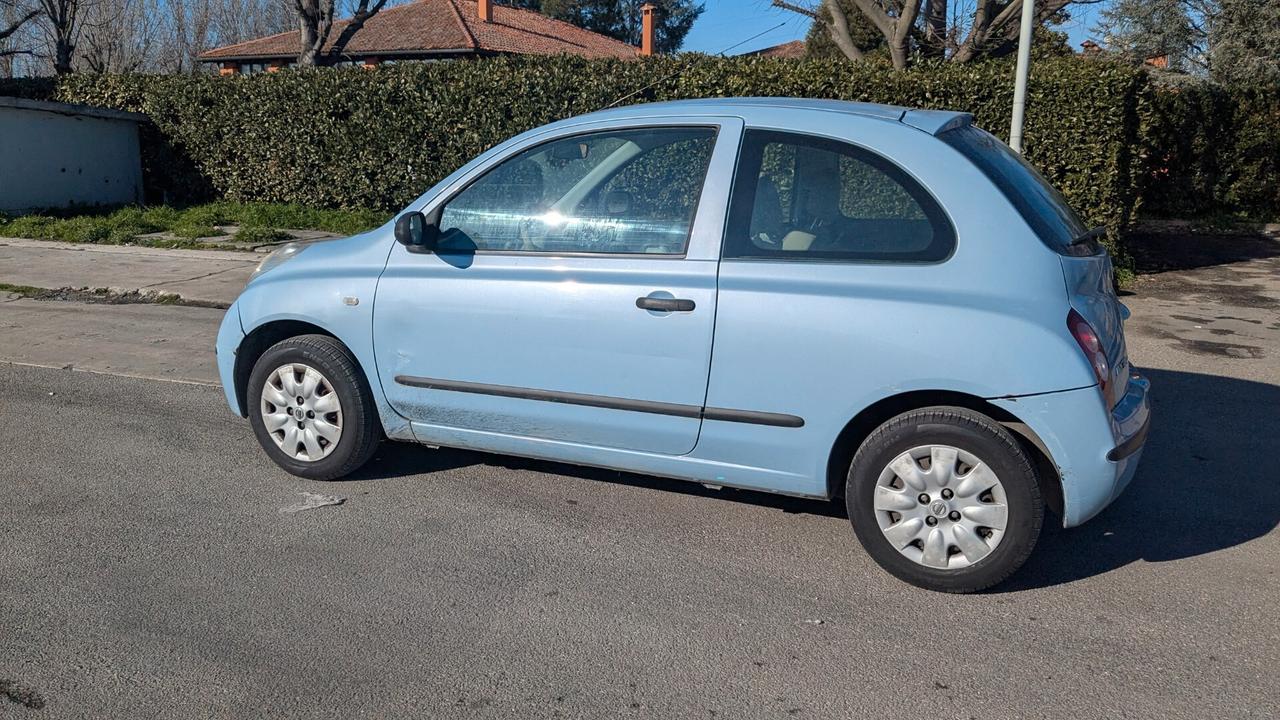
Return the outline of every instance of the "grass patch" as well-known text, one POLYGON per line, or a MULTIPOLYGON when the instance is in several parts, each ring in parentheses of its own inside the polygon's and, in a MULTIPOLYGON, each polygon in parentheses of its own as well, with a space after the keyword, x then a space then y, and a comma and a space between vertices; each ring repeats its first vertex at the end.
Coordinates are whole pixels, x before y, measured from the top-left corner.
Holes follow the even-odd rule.
POLYGON ((0 282, 0 294, 8 294, 17 295, 23 297, 38 297, 48 292, 48 289, 31 286, 10 284, 0 282))
POLYGON ((0 217, 0 236, 101 244, 130 244, 170 248, 200 248, 218 246, 194 241, 199 238, 218 238, 225 235, 216 226, 235 224, 241 227, 234 237, 225 239, 250 244, 263 244, 288 239, 285 229, 317 230, 343 235, 356 234, 381 225, 391 217, 390 213, 372 210, 329 210, 290 204, 240 203, 222 201, 184 208, 168 207, 60 210, 11 218, 0 217), (152 233, 169 233, 171 238, 141 238, 152 233))
POLYGON ((335 210, 306 207, 294 204, 245 203, 241 204, 219 203, 227 214, 230 221, 244 226, 316 230, 325 231, 343 235, 350 235, 366 231, 382 225, 391 217, 390 213, 373 210, 335 210))
POLYGON ((292 238, 288 233, 274 228, 254 226, 242 226, 235 234, 234 239, 238 242, 252 244, 265 244, 286 241, 292 238))
POLYGON ((180 238, 192 239, 203 238, 219 237, 225 234, 212 225, 206 224, 188 222, 184 221, 169 228, 167 230, 180 238))

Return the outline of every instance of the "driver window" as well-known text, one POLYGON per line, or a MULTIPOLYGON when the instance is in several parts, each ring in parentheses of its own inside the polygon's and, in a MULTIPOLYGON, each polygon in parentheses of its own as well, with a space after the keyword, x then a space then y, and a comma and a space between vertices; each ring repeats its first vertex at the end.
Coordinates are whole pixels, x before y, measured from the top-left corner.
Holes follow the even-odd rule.
POLYGON ((439 252, 479 250, 556 253, 611 253, 677 255, 684 254, 717 132, 712 128, 648 128, 574 136, 537 146, 502 162, 448 201, 441 214, 439 252))

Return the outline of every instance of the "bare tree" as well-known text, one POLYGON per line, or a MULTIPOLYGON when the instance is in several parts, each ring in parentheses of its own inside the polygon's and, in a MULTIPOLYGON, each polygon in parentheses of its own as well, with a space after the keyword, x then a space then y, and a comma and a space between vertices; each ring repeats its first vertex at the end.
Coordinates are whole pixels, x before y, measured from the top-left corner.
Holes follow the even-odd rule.
POLYGON ((60 75, 72 72, 73 68, 72 61, 81 30, 82 6, 90 0, 37 0, 37 4, 44 16, 43 24, 52 62, 54 72, 60 75))
POLYGON ((0 58, 30 51, 7 47, 7 41, 19 31, 25 24, 39 15, 41 10, 21 6, 9 0, 0 0, 0 8, 3 8, 3 15, 0 15, 0 58))
MULTIPOLYGON (((857 12, 867 19, 883 36, 895 69, 903 69, 910 64, 913 51, 918 51, 923 56, 944 58, 950 62, 966 62, 987 55, 997 48, 1008 46, 1017 37, 1022 5, 1021 0, 974 0, 970 2, 954 3, 940 0, 821 0, 821 8, 829 18, 828 29, 833 41, 850 60, 860 60, 864 56, 851 38, 849 12, 857 12)), ((1067 5, 1096 3, 1102 0, 1037 0, 1034 21, 1039 25, 1060 15, 1067 5)), ((817 5, 778 0, 772 0, 774 6, 819 19, 817 5)))
MULTIPOLYGON (((1000 2, 996 0, 977 0, 968 30, 955 48, 948 60, 955 62, 966 62, 981 56, 993 47, 1014 41, 1017 37, 1021 20, 1022 2, 1000 2)), ((1059 14, 1070 4, 1090 4, 1100 0, 1039 0, 1035 6, 1034 24, 1038 26, 1059 14)))
POLYGON ((298 64, 304 66, 331 64, 340 59, 345 48, 355 33, 359 31, 369 19, 375 15, 387 4, 388 0, 359 0, 353 8, 351 19, 326 51, 325 46, 328 42, 333 27, 336 0, 292 0, 301 31, 301 44, 298 64))
POLYGON ((164 72, 177 73, 190 72, 197 67, 197 57, 210 43, 213 21, 213 8, 210 0, 168 0, 167 5, 169 11, 167 28, 157 59, 157 68, 164 72))
POLYGON ((14 56, 23 55, 30 55, 32 51, 29 41, 29 33, 20 33, 26 25, 40 14, 39 10, 11 0, 0 0, 0 77, 14 77, 14 56))
POLYGON ((231 44, 267 35, 283 32, 297 27, 297 19, 291 9, 291 2, 287 0, 203 0, 212 5, 213 33, 219 45, 231 44))
POLYGON ((835 0, 828 0, 813 7, 802 5, 784 0, 772 0, 773 6, 810 17, 817 24, 822 24, 827 27, 831 42, 850 60, 862 60, 865 54, 850 28, 848 16, 835 0))
POLYGON ((157 70, 174 73, 193 72, 199 68, 198 55, 212 47, 234 44, 250 39, 287 31, 298 23, 289 0, 166 0, 168 17, 155 64, 157 70))
POLYGON ((97 73, 122 73, 139 72, 154 68, 155 54, 161 39, 163 16, 157 0, 117 0, 113 3, 96 3, 84 8, 82 25, 83 29, 79 56, 73 65, 97 73))

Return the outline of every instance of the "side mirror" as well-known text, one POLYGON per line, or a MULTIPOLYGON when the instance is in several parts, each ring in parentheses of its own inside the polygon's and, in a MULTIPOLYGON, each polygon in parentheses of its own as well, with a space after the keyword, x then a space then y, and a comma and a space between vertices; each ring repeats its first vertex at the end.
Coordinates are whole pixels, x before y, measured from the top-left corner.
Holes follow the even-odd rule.
POLYGON ((394 228, 395 239, 411 252, 417 252, 421 253, 434 251, 439 232, 436 218, 429 218, 419 211, 411 211, 403 214, 397 218, 394 228))

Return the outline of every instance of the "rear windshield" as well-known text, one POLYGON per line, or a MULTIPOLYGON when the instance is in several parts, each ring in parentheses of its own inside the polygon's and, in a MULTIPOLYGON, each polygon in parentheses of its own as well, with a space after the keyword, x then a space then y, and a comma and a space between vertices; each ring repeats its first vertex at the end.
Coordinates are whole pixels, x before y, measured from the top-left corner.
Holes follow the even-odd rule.
POLYGON ((1088 229, 1068 204, 1066 200, 1037 170, 1001 141, 986 131, 970 125, 942 133, 939 137, 971 160, 1000 190, 1014 206, 1044 243, 1057 252, 1065 254, 1077 254, 1077 248, 1068 249, 1073 240, 1085 234, 1088 229))

